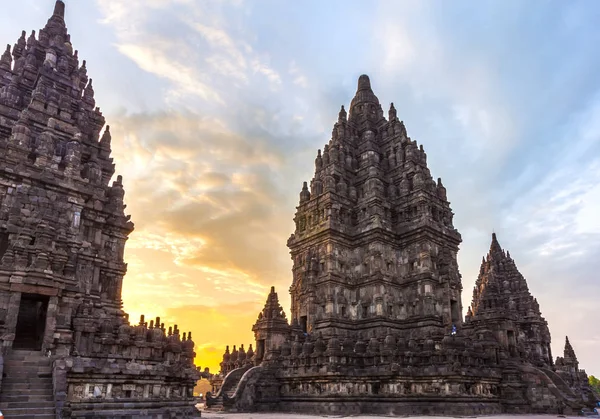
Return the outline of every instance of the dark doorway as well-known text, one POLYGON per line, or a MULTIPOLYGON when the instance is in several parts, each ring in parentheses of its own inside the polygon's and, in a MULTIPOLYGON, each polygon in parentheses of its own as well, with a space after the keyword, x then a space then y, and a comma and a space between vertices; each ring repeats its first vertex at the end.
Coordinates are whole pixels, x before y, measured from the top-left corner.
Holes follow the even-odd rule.
POLYGON ((459 306, 457 301, 455 300, 451 300, 451 318, 452 324, 456 325, 460 320, 459 306))
POLYGON ((45 329, 47 311, 48 307, 49 297, 35 294, 22 294, 19 310, 15 335, 15 339, 13 343, 13 349, 41 350, 45 329))
POLYGON ((516 345, 515 333, 514 332, 509 330, 507 333, 508 346, 509 352, 511 356, 517 356, 516 345))
POLYGON ((0 232, 0 259, 1 259, 7 250, 9 245, 9 234, 5 232, 0 232))
POLYGON ((300 319, 300 326, 302 330, 303 333, 307 333, 307 316, 301 316, 300 319))
POLYGON ((265 340, 263 339, 257 341, 257 349, 256 356, 257 360, 261 361, 263 358, 265 354, 265 340))

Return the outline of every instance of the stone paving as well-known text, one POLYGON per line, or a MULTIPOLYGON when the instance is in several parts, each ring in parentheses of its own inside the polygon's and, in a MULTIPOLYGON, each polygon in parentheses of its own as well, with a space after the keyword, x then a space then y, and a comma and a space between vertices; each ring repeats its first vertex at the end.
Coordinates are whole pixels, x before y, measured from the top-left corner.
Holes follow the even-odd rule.
MULTIPOLYGON (((320 415, 308 415, 289 413, 240 413, 218 412, 208 412, 202 411, 202 418, 219 419, 294 419, 317 418, 339 418, 370 419, 397 417, 398 416, 366 416, 368 415, 354 416, 320 415)), ((482 418, 491 419, 520 419, 518 418, 535 419, 568 418, 577 416, 538 415, 495 415, 491 416, 481 416, 482 418)), ((447 419, 451 416, 411 416, 410 419, 447 419)), ((478 416, 469 416, 469 418, 474 418, 478 416)))

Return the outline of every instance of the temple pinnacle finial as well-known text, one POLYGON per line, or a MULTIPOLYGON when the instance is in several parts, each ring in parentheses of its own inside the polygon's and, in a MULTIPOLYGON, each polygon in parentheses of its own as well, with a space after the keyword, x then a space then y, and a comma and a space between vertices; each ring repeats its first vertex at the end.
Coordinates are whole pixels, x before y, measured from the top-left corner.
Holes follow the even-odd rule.
POLYGON ((61 0, 57 0, 55 4, 54 11, 53 15, 56 16, 60 16, 58 17, 64 18, 65 10, 65 3, 61 0))
POLYGON ((358 90, 369 89, 371 89, 370 79, 369 79, 368 75, 364 74, 360 76, 358 82, 358 90))
POLYGON ((489 255, 502 255, 503 253, 502 247, 500 245, 497 239, 496 233, 494 231, 492 234, 492 238, 490 247, 490 251, 489 255))

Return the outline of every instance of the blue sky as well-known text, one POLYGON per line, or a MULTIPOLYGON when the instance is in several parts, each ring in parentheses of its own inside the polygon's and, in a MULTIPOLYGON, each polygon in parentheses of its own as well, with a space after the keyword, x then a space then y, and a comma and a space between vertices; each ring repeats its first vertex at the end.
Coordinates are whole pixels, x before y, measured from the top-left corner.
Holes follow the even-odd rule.
MULTIPOLYGON (((291 264, 285 243, 293 228, 292 218, 302 182, 312 176, 315 151, 328 141, 340 105, 350 103, 359 74, 369 73, 374 90, 385 107, 393 101, 411 137, 424 145, 433 176, 443 178, 463 240, 459 260, 464 285, 463 304, 468 306, 482 255, 488 250, 492 229, 515 259, 551 328, 554 354, 561 353, 567 333, 585 369, 600 376, 598 312, 600 256, 600 58, 600 4, 596 1, 363 1, 127 0, 77 1, 67 1, 67 22, 75 48, 88 63, 98 102, 111 126, 117 172, 124 175, 126 198, 136 229, 128 244, 129 271, 124 291, 126 308, 133 313, 167 312, 171 317, 210 319, 227 312, 236 320, 231 333, 203 326, 196 339, 202 351, 218 351, 226 339, 238 338, 240 324, 249 331, 242 338, 251 341, 250 326, 272 283, 287 306, 291 264)), ((21 31, 42 27, 52 10, 54 0, 24 0, 5 4, 0 39, 14 44, 21 31)))

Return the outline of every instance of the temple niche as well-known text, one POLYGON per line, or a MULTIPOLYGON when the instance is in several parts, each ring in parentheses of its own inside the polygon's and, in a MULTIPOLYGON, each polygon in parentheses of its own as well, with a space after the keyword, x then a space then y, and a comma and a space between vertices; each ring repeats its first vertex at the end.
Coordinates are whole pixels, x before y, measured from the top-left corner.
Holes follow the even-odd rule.
POLYGON ((111 156, 112 133, 94 99, 94 88, 86 66, 73 48, 65 23, 65 4, 58 0, 53 13, 42 30, 21 34, 14 46, 8 46, 0 58, 0 339, 2 344, 0 362, 0 408, 6 417, 67 418, 102 417, 199 417, 192 391, 201 374, 194 365, 195 345, 190 332, 180 332, 177 326, 165 326, 158 318, 131 324, 122 308, 121 290, 127 267, 123 255, 126 241, 134 226, 125 210, 122 176, 114 178, 115 165, 111 156))
POLYGON ((366 75, 361 75, 348 112, 342 105, 328 143, 315 154, 313 179, 303 183, 294 220, 296 228, 287 241, 292 260, 291 317, 288 323, 273 287, 254 327, 256 351, 240 360, 240 350, 226 348, 220 373, 213 378, 213 394, 207 395, 207 405, 213 410, 306 412, 311 414, 474 415, 505 413, 572 413, 595 403, 597 397, 591 390, 567 339, 564 356, 553 362, 548 324, 509 252, 502 249, 494 233, 488 254, 484 257, 467 314, 463 319, 462 280, 456 258, 462 238, 455 227, 447 191, 441 179, 434 179, 427 165, 425 148, 410 137, 393 104, 389 107, 387 119, 366 75))

